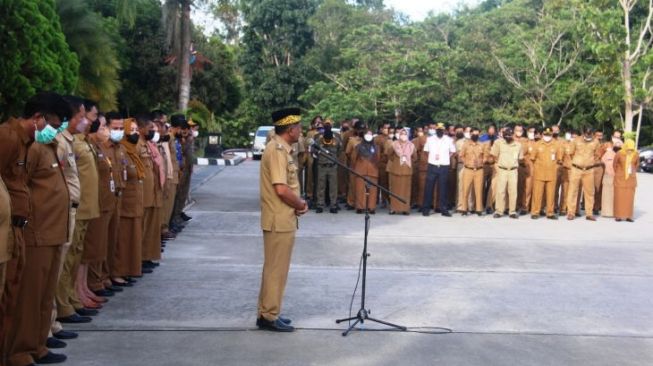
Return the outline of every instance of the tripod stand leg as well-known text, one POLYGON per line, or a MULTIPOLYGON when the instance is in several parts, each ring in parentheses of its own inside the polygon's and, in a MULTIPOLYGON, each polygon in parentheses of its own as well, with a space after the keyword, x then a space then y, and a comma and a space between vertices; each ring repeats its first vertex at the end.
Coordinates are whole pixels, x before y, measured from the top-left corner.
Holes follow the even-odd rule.
POLYGON ((355 316, 353 317, 341 319, 336 320, 335 322, 338 324, 342 322, 349 321, 356 319, 358 319, 358 316, 355 316))
POLYGON ((382 324, 399 329, 399 330, 406 331, 407 329, 406 327, 394 324, 384 321, 369 317, 365 318, 370 321, 371 321, 382 324))
POLYGON ((354 327, 362 320, 359 318, 353 318, 351 319, 356 319, 356 321, 350 325, 348 329, 342 333, 343 338, 344 337, 347 336, 350 331, 354 329, 354 327))

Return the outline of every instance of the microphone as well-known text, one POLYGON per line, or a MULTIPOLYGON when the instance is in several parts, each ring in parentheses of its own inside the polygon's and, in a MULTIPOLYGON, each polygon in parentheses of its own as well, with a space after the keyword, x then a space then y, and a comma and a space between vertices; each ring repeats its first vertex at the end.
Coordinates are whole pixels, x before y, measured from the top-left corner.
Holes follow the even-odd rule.
POLYGON ((313 138, 308 138, 307 141, 307 145, 308 143, 309 147, 314 148, 318 151, 328 155, 331 155, 331 153, 327 150, 323 148, 319 145, 316 142, 313 138))

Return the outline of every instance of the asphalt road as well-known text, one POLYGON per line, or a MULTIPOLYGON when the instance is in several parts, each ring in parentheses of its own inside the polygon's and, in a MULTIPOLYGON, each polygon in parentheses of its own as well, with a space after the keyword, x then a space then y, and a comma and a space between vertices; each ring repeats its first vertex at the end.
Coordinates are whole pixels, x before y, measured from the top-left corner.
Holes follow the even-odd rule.
MULTIPOLYGON (((179 238, 169 244, 160 268, 111 300, 91 324, 70 328, 80 330, 80 339, 72 341, 64 351, 69 357, 68 365, 522 365, 653 365, 653 175, 640 174, 635 223, 619 223, 605 218, 596 222, 559 220, 495 219, 490 217, 390 216, 383 210, 372 217, 367 305, 373 316, 409 327, 409 332, 395 332, 369 322, 345 339, 340 334, 346 325, 336 325, 334 320, 348 315, 351 296, 356 281, 362 245, 363 217, 352 212, 309 214, 301 219, 283 310, 300 330, 292 334, 273 334, 256 330, 254 324, 262 258, 262 239, 259 227, 258 162, 249 161, 235 167, 206 167, 196 187, 192 195, 196 203, 188 213, 194 218, 179 238)), ((356 299, 354 313, 360 305, 356 299)))

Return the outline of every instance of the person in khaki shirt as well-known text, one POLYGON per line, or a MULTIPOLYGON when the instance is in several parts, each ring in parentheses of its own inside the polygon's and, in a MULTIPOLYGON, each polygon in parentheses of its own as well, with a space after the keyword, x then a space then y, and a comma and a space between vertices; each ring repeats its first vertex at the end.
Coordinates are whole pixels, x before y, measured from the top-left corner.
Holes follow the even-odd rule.
POLYGON ((521 145, 514 140, 512 128, 506 128, 503 133, 503 138, 496 141, 491 149, 491 155, 495 158, 497 171, 496 182, 496 194, 495 203, 496 211, 493 218, 500 218, 503 214, 505 210, 506 198, 507 193, 509 207, 509 217, 515 219, 519 218, 516 211, 517 199, 518 169, 520 161, 523 161, 523 151, 521 145))
POLYGON ((2 300, 3 291, 5 283, 6 264, 11 258, 11 250, 13 246, 13 240, 10 233, 11 229, 11 219, 10 196, 0 175, 0 303, 2 300))
POLYGON ((563 151, 559 143, 553 139, 553 133, 551 129, 547 128, 542 134, 542 139, 535 144, 529 157, 533 162, 534 171, 533 172, 534 183, 533 188, 533 199, 531 207, 531 218, 535 219, 539 218, 542 205, 542 196, 546 193, 546 217, 550 219, 557 219, 555 212, 555 190, 558 171, 558 166, 562 163, 563 151))
POLYGON ((533 147, 535 143, 535 137, 536 127, 528 127, 526 134, 523 133, 523 126, 515 126, 515 136, 517 140, 522 146, 524 160, 518 169, 518 210, 521 215, 525 215, 530 211, 533 183, 533 168, 532 161, 529 154, 533 151, 533 147), (520 128, 522 132, 520 136, 519 132, 520 128))
POLYGON ((593 214, 595 188, 594 183, 594 174, 593 170, 600 160, 600 143, 593 137, 593 129, 590 127, 586 127, 583 132, 583 136, 575 139, 570 145, 568 154, 571 159, 570 185, 567 200, 567 216, 568 220, 573 220, 577 207, 577 197, 581 184, 583 190, 586 219, 590 221, 597 221, 593 214))
POLYGON ((465 216, 468 214, 468 206, 473 185, 474 193, 475 211, 479 217, 483 215, 483 191, 484 163, 487 158, 486 153, 487 153, 486 144, 479 143, 480 129, 472 127, 470 139, 465 142, 462 146, 459 154, 459 158, 463 165, 462 184, 463 193, 461 197, 461 207, 462 215, 465 216))
POLYGON ((293 158, 291 145, 298 141, 301 131, 301 120, 299 108, 290 108, 274 112, 272 118, 276 134, 266 147, 261 160, 260 173, 261 225, 264 243, 264 259, 260 291, 258 300, 256 324, 260 329, 281 332, 294 332, 290 319, 281 317, 281 309, 298 222, 298 217, 308 212, 308 205, 300 196, 297 162, 293 158))
MULTIPOLYGON (((386 123, 380 128, 379 134, 374 137, 374 143, 379 151, 384 152, 387 148, 391 146, 393 141, 388 138, 390 124, 386 123)), ((389 162, 389 156, 382 153, 378 163, 379 177, 379 185, 387 188, 389 185, 390 174, 387 170, 387 166, 389 162)), ((386 208, 389 201, 389 197, 386 192, 380 192, 380 196, 381 208, 386 208)))
POLYGON ((407 203, 401 203, 394 197, 390 197, 390 215, 397 214, 409 215, 411 207, 410 202, 414 164, 417 160, 417 153, 414 144, 408 140, 408 130, 404 128, 397 128, 398 139, 385 147, 382 155, 386 156, 388 161, 387 166, 387 172, 389 175, 389 189, 398 196, 404 199, 407 203))

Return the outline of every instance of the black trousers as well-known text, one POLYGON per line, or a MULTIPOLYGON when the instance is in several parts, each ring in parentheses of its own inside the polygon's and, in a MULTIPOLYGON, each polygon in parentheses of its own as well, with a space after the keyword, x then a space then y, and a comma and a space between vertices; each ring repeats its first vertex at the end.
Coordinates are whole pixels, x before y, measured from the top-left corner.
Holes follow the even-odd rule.
POLYGON ((450 166, 448 165, 442 165, 438 166, 429 164, 428 166, 425 189, 422 211, 430 211, 433 200, 433 194, 436 182, 438 183, 439 192, 438 197, 438 201, 439 209, 444 212, 447 207, 447 203, 448 191, 447 193, 449 172, 450 166))

